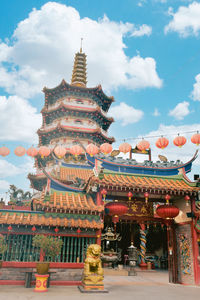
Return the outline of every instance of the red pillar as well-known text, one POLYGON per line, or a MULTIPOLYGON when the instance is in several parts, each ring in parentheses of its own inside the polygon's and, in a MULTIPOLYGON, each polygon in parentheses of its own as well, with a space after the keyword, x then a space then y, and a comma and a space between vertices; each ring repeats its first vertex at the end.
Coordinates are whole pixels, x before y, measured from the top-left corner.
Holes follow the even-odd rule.
MULTIPOLYGON (((103 204, 102 200, 102 196, 100 192, 97 192, 96 197, 96 205, 99 206, 103 204)), ((96 238, 96 243, 101 246, 101 229, 99 229, 98 231, 97 229, 96 238)))
POLYGON ((96 240, 96 244, 100 245, 101 247, 101 230, 99 230, 101 229, 97 230, 96 240))
POLYGON ((100 192, 97 192, 96 197, 96 205, 98 206, 103 204, 102 201, 102 196, 100 192))

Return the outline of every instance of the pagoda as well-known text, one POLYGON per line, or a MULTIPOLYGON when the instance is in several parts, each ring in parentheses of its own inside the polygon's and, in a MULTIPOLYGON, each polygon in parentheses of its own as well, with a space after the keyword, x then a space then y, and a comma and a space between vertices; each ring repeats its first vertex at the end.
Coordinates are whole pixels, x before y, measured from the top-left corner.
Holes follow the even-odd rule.
MULTIPOLYGON (((45 95, 45 103, 43 109, 41 110, 42 116, 42 125, 38 132, 39 142, 39 146, 48 146, 52 151, 56 145, 61 145, 68 150, 64 160, 68 163, 74 161, 74 157, 69 154, 70 147, 78 143, 85 147, 89 144, 92 143, 98 146, 103 143, 112 143, 116 140, 112 137, 109 137, 107 131, 114 120, 112 117, 108 117, 107 113, 114 99, 105 95, 100 84, 94 88, 87 88, 86 56, 81 47, 79 52, 75 54, 74 64, 72 73, 71 84, 69 84, 63 79, 61 83, 56 87, 51 89, 44 87, 43 91, 45 95)), ((46 179, 38 163, 38 156, 36 159, 37 175, 28 174, 32 187, 37 190, 42 190, 46 184, 46 179)), ((51 170, 54 166, 54 161, 52 155, 44 160, 45 166, 51 170)), ((86 163, 84 154, 78 161, 84 164, 86 163)))

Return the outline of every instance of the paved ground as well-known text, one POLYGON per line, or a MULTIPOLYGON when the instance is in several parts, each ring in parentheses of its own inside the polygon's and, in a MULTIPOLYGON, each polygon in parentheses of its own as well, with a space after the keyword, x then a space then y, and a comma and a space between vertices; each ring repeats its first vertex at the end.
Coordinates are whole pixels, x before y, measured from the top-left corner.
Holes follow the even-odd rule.
POLYGON ((151 272, 138 272, 137 276, 105 276, 105 286, 109 292, 108 294, 81 294, 77 287, 50 287, 47 293, 34 293, 33 288, 29 289, 25 289, 24 287, 12 286, 0 286, 0 300, 59 300, 63 299, 78 300, 116 300, 120 299, 133 300, 179 300, 198 299, 200 294, 200 287, 196 287, 170 284, 168 282, 168 272, 159 272, 153 271, 151 272))

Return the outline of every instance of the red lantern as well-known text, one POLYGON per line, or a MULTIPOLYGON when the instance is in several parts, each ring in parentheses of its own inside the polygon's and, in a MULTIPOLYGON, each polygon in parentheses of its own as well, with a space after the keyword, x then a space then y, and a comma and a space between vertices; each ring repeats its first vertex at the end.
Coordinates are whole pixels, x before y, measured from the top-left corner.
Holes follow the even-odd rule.
POLYGON ((175 207, 177 206, 170 205, 164 204, 166 205, 161 205, 157 207, 156 212, 159 217, 166 219, 171 219, 176 217, 177 215, 178 217, 179 212, 179 208, 175 207))
POLYGON ((169 201, 171 197, 168 193, 165 197, 166 203, 169 204, 169 201))
POLYGON ((14 151, 15 155, 19 156, 20 157, 24 155, 25 155, 26 151, 24 147, 20 146, 19 146, 17 147, 16 147, 14 151))
POLYGON ((186 203, 186 206, 190 206, 189 205, 190 198, 187 194, 184 199, 185 199, 186 203))
POLYGON ((174 145, 180 147, 181 147, 185 144, 187 140, 186 139, 184 136, 180 136, 178 135, 173 141, 174 145))
POLYGON ((77 231, 78 234, 82 233, 81 232, 80 228, 78 228, 77 231))
POLYGON ((112 216, 112 220, 114 224, 114 229, 116 233, 116 223, 120 222, 119 221, 119 216, 121 216, 127 213, 128 209, 128 207, 125 203, 117 202, 117 201, 115 202, 107 203, 105 207, 108 208, 109 212, 108 214, 111 216, 112 216))
POLYGON ((143 139, 144 140, 140 141, 137 145, 137 148, 144 153, 145 153, 146 150, 150 148, 150 143, 147 141, 143 139))
POLYGON ((129 202, 133 196, 132 192, 129 191, 127 195, 128 197, 129 202))
POLYGON ((108 190, 105 189, 101 190, 101 195, 103 196, 104 202, 107 194, 107 191, 108 190))
POLYGON ((65 148, 59 145, 55 147, 54 152, 58 158, 61 158, 65 156, 66 152, 67 152, 65 148))
POLYGON ((120 202, 109 202, 111 203, 107 203, 105 207, 109 209, 109 213, 108 214, 112 216, 116 216, 114 215, 120 216, 126 214, 128 210, 128 206, 124 203, 120 202))
POLYGON ((4 157, 8 155, 9 155, 10 151, 7 147, 4 146, 0 148, 0 155, 2 155, 4 157))
POLYGON ((32 228, 33 233, 34 232, 36 231, 36 227, 34 225, 32 228))
POLYGON ((107 154, 111 153, 112 151, 112 145, 108 143, 105 143, 100 146, 100 151, 106 155, 107 154))
POLYGON ((28 148, 26 152, 28 156, 34 157, 38 154, 38 150, 36 148, 32 147, 29 148, 29 150, 28 148))
POLYGON ((191 137, 191 142, 197 145, 198 147, 200 143, 200 134, 198 132, 191 137))
POLYGON ((59 229, 57 227, 53 230, 57 233, 59 232, 59 229))
POLYGON ((145 203, 147 203, 148 202, 149 194, 150 193, 146 192, 144 194, 145 199, 145 203))
POLYGON ((156 146, 161 149, 163 149, 167 147, 169 143, 169 140, 168 139, 164 137, 160 137, 156 142, 156 146))
POLYGON ((70 153, 76 157, 82 153, 83 153, 83 151, 82 147, 78 145, 75 145, 70 148, 70 153))
POLYGON ((10 224, 8 227, 8 231, 12 231, 12 226, 10 224))
POLYGON ((89 144, 86 148, 86 152, 91 156, 93 156, 99 153, 99 148, 95 145, 91 143, 92 144, 89 144))
POLYGON ((125 154, 131 151, 132 148, 130 144, 126 143, 122 143, 119 147, 119 151, 124 153, 125 154))
POLYGON ((41 158, 43 158, 49 156, 51 151, 50 150, 49 148, 45 146, 41 146, 38 151, 38 152, 41 156, 41 158))

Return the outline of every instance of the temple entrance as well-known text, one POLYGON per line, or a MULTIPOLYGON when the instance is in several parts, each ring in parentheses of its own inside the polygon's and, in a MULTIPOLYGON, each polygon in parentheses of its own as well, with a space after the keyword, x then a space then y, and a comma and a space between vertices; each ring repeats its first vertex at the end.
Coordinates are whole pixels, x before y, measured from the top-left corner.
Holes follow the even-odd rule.
POLYGON ((123 265, 124 267, 128 267, 129 262, 128 257, 128 247, 130 247, 132 241, 137 250, 138 256, 137 266, 139 266, 142 262, 146 262, 146 267, 154 269, 168 270, 168 260, 167 227, 157 223, 143 223, 142 226, 135 220, 120 220, 116 225, 116 232, 114 226, 110 217, 106 215, 105 220, 105 227, 104 231, 102 235, 102 248, 104 255, 109 257, 107 262, 105 257, 104 265, 115 268, 119 265, 123 265), (112 261, 112 265, 108 260, 112 261))

